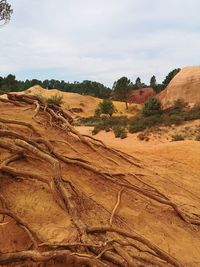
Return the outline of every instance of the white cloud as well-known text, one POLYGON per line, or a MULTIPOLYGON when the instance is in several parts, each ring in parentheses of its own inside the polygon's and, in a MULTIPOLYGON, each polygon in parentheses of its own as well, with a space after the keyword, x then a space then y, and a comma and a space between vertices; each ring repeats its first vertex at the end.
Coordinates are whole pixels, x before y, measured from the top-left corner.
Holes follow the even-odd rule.
POLYGON ((8 0, 13 5, 14 13, 11 23, 5 27, 0 29, 0 75, 5 75, 11 72, 16 73, 18 78, 53 78, 71 80, 93 79, 110 85, 124 74, 133 80, 139 75, 147 82, 153 73, 161 80, 172 68, 188 65, 198 65, 200 56, 200 43, 199 28, 200 18, 198 13, 200 6, 199 0, 170 0, 166 1, 160 0, 83 0, 36 0, 32 1, 22 0, 8 0))

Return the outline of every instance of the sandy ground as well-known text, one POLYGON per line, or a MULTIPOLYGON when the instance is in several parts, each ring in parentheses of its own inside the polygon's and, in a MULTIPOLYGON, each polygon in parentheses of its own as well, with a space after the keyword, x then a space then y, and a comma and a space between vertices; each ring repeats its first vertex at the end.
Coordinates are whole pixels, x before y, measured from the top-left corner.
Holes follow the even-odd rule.
MULTIPOLYGON (((200 142, 194 142, 196 136, 200 134, 200 120, 191 121, 186 123, 182 125, 169 127, 161 127, 156 131, 147 132, 147 136, 149 137, 149 141, 142 140, 144 141, 139 140, 138 135, 141 133, 130 134, 128 133, 126 139, 115 138, 113 131, 108 132, 102 131, 95 135, 95 138, 100 139, 108 145, 121 150, 128 153, 133 154, 145 154, 145 156, 152 153, 158 149, 162 149, 162 147, 175 147, 180 145, 184 143, 184 144, 188 143, 192 146, 199 146, 200 142), (188 141, 176 142, 172 142, 172 136, 177 134, 181 135, 188 141)), ((94 127, 79 126, 75 128, 83 134, 92 136, 92 131, 94 127)))
MULTIPOLYGON (((80 157, 88 161, 94 166, 110 172, 125 174, 126 181, 132 185, 143 186, 131 174, 137 175, 145 182, 155 187, 170 198, 170 200, 181 206, 186 212, 200 214, 200 199, 199 195, 200 189, 200 142, 193 141, 173 142, 144 142, 138 141, 136 136, 130 136, 126 139, 122 140, 114 138, 113 134, 100 132, 96 137, 102 140, 108 145, 131 154, 136 158, 134 162, 141 163, 140 168, 121 159, 112 152, 99 148, 98 153, 93 151, 83 143, 58 128, 50 127, 47 117, 40 113, 36 121, 32 119, 34 107, 30 109, 14 106, 10 104, 0 103, 0 117, 5 118, 22 120, 31 123, 45 139, 68 141, 78 152, 74 152, 69 146, 59 143, 54 143, 56 151, 68 157, 80 157), (108 159, 116 160, 117 165, 108 159)), ((122 196, 121 203, 113 223, 122 229, 130 231, 136 231, 183 263, 187 267, 200 267, 200 235, 199 226, 192 225, 183 221, 170 206, 165 205, 153 200, 134 191, 126 189, 122 196)), ((25 222, 29 224, 32 230, 36 232, 42 242, 72 242, 77 240, 77 232, 72 223, 70 217, 55 201, 48 187, 37 181, 30 179, 17 180, 3 174, 0 181, 0 192, 7 200, 10 208, 25 222)), ((111 212, 116 202, 116 196, 120 189, 118 185, 92 172, 72 164, 61 163, 62 179, 69 179, 81 194, 75 199, 79 214, 85 224, 91 226, 108 224, 111 212)), ((15 222, 11 221, 8 225, 0 227, 0 249, 5 252, 30 248, 30 241, 27 234, 23 232, 15 222)), ((39 160, 33 156, 27 160, 21 160, 11 165, 19 170, 33 171, 48 180, 52 175, 51 167, 46 162, 39 160)), ((0 126, 17 132, 30 138, 34 135, 25 127, 1 124, 0 126)), ((8 157, 8 152, 0 147, 0 161, 8 157)), ((90 129, 82 127, 78 129, 83 133, 90 134, 90 129)), ((59 265, 47 265, 51 266, 61 266, 59 265)))

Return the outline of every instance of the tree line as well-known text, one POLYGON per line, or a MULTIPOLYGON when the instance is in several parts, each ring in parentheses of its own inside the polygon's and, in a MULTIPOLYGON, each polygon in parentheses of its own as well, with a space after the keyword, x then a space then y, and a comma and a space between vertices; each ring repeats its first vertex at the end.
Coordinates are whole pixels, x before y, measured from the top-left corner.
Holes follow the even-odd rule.
POLYGON ((98 82, 93 81, 85 80, 81 82, 76 82, 72 83, 63 81, 55 80, 54 79, 41 81, 42 80, 34 79, 30 80, 22 81, 17 80, 15 76, 11 74, 10 74, 6 77, 0 77, 0 89, 1 93, 12 92, 18 92, 23 91, 33 86, 38 85, 46 89, 57 89, 64 92, 69 92, 78 93, 84 95, 90 95, 96 97, 102 98, 102 99, 110 97, 111 89, 98 82))
POLYGON ((125 102, 126 106, 126 109, 128 109, 128 106, 127 101, 130 94, 132 90, 133 90, 146 87, 152 87, 156 93, 160 93, 161 91, 165 89, 170 82, 180 70, 180 68, 179 68, 171 71, 165 78, 161 84, 157 83, 155 75, 152 76, 150 80, 149 86, 148 86, 140 81, 142 80, 138 77, 133 85, 132 81, 126 77, 123 77, 118 80, 114 82, 113 87, 113 97, 115 100, 119 100, 125 102))
POLYGON ((101 99, 112 98, 122 101, 126 101, 131 91, 135 90, 140 88, 151 87, 158 93, 165 89, 171 80, 181 69, 174 69, 166 76, 164 80, 161 84, 157 83, 155 75, 152 76, 148 85, 142 82, 139 76, 134 83, 126 77, 122 77, 116 81, 114 83, 112 88, 107 87, 100 83, 95 81, 85 80, 81 82, 76 81, 72 83, 68 82, 51 79, 52 80, 43 80, 43 81, 36 79, 22 81, 16 79, 15 75, 11 74, 5 77, 0 77, 0 92, 1 94, 9 92, 16 92, 23 91, 33 86, 38 85, 44 88, 49 89, 57 89, 64 92, 69 92, 78 93, 84 95, 90 95, 96 97, 103 98, 101 99))

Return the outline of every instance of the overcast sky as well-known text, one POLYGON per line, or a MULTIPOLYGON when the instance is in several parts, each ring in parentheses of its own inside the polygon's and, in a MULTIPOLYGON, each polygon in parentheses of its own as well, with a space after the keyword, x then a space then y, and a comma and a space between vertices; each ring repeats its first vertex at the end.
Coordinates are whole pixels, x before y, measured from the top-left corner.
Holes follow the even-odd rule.
POLYGON ((14 12, 10 24, 0 28, 0 77, 12 73, 19 79, 34 78, 42 79, 51 78, 68 81, 81 81, 85 79, 95 80, 112 87, 113 81, 125 75, 134 81, 139 75, 147 84, 151 76, 155 74, 158 81, 162 80, 168 72, 175 68, 191 65, 200 65, 200 0, 73 0, 8 0, 12 5, 14 12))

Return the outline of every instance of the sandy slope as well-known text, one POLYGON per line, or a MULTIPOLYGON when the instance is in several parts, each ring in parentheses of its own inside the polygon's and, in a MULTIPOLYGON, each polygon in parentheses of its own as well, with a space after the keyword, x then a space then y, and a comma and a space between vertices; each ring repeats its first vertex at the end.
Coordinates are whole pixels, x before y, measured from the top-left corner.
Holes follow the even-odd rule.
MULTIPOLYGON (((74 152, 70 147, 61 143, 54 143, 56 151, 68 157, 81 157, 88 160, 94 166, 113 172, 122 172, 126 174, 125 179, 131 184, 139 186, 142 185, 129 174, 136 174, 144 181, 154 186, 185 210, 200 214, 200 199, 199 195, 200 189, 200 142, 193 141, 161 144, 145 144, 141 143, 140 147, 130 142, 130 139, 120 140, 113 138, 112 133, 101 133, 97 136, 110 145, 132 154, 139 159, 142 168, 137 167, 121 159, 112 153, 100 148, 95 152, 81 142, 60 129, 49 126, 48 119, 44 114, 40 113, 35 121, 32 118, 34 107, 30 109, 14 106, 12 104, 0 103, 0 117, 5 118, 22 120, 31 123, 46 140, 67 140, 78 152, 74 152), (119 165, 112 163, 108 158, 114 159, 119 165)), ((114 220, 115 225, 131 232, 136 231, 183 263, 183 266, 195 267, 200 266, 200 235, 199 226, 190 225, 182 220, 171 207, 157 202, 134 191, 126 189, 122 196, 122 200, 117 215, 114 220)), ((77 232, 73 225, 70 217, 55 201, 48 187, 42 183, 28 178, 19 180, 1 173, 0 186, 0 192, 7 200, 10 208, 25 222, 29 224, 32 230, 36 232, 42 242, 71 242, 77 240, 77 232)), ((120 189, 118 185, 92 172, 72 164, 65 164, 61 163, 62 179, 69 179, 76 187, 80 194, 75 200, 78 208, 79 215, 87 226, 108 224, 111 212, 115 204, 117 194, 120 189)), ((0 227, 0 247, 3 252, 13 251, 30 248, 31 243, 26 233, 19 228, 13 220, 8 224, 0 227)), ((45 162, 32 155, 29 159, 12 163, 11 166, 20 170, 33 171, 48 180, 52 177, 51 167, 45 162)), ((12 130, 31 138, 35 135, 27 127, 0 124, 0 128, 12 130)), ((5 149, 0 148, 0 160, 7 158, 9 154, 5 149)), ((56 262, 40 266, 67 266, 56 262)), ((30 263, 22 266, 36 266, 30 263)))
MULTIPOLYGON (((164 138, 158 139, 154 138, 147 142, 138 140, 137 135, 135 134, 128 134, 127 138, 122 140, 118 138, 115 138, 112 132, 107 133, 102 131, 94 137, 104 142, 110 146, 121 150, 139 158, 154 169, 156 172, 161 173, 167 177, 171 172, 175 175, 169 178, 175 180, 179 183, 187 184, 191 189, 193 191, 198 195, 200 191, 200 181, 198 177, 200 174, 200 141, 188 140, 184 141, 172 142, 163 137, 164 138)), ((76 127, 82 134, 91 134, 92 127, 76 127)))
MULTIPOLYGON (((33 95, 37 95, 41 96, 48 97, 48 98, 54 95, 58 95, 63 97, 63 108, 69 109, 72 108, 80 108, 84 111, 83 112, 77 113, 77 115, 87 117, 92 116, 94 115, 94 111, 102 100, 98 98, 90 96, 82 95, 75 93, 62 92, 56 89, 48 90, 43 88, 39 86, 34 86, 25 91, 25 93, 33 95)), ((137 107, 140 108, 140 105, 132 104, 129 105, 133 112, 129 113, 128 114, 125 108, 125 103, 118 101, 113 101, 114 104, 117 110, 116 116, 117 115, 132 115, 135 113, 134 108, 134 106, 137 110, 137 107)))

